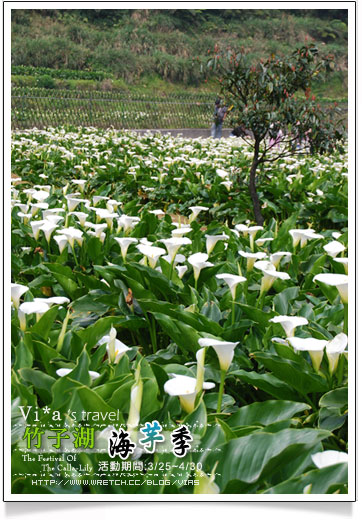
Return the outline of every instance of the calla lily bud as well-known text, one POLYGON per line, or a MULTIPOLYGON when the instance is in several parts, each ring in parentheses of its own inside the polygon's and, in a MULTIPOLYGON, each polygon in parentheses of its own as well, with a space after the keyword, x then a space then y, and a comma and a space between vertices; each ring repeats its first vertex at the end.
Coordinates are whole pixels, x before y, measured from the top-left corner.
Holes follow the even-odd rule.
POLYGON ((116 329, 113 327, 112 326, 109 334, 108 351, 109 360, 112 364, 115 360, 115 346, 116 334, 116 329))
POLYGON ((57 349, 56 347, 57 352, 60 352, 62 348, 66 331, 68 323, 70 316, 70 309, 68 309, 67 313, 62 325, 61 331, 59 335, 57 345, 57 349))
POLYGON ((216 463, 209 477, 208 475, 201 470, 196 469, 196 474, 199 484, 194 486, 194 494, 219 494, 220 492, 219 486, 214 482, 215 478, 215 472, 217 464, 216 463))
POLYGON ((136 429, 139 424, 140 417, 140 413, 142 401, 143 389, 143 384, 140 373, 141 368, 141 364, 139 363, 136 370, 135 375, 135 382, 131 389, 130 404, 130 408, 128 418, 127 427, 127 431, 132 432, 136 429))
POLYGON ((104 336, 98 341, 97 345, 102 345, 106 343, 107 352, 109 361, 109 363, 118 363, 127 350, 130 350, 130 348, 122 342, 116 338, 116 328, 112 327, 109 334, 104 336))
POLYGON ((197 366, 196 387, 196 393, 199 393, 202 389, 204 378, 204 373, 205 371, 204 366, 205 362, 206 348, 202 348, 197 351, 196 356, 197 362, 197 366))

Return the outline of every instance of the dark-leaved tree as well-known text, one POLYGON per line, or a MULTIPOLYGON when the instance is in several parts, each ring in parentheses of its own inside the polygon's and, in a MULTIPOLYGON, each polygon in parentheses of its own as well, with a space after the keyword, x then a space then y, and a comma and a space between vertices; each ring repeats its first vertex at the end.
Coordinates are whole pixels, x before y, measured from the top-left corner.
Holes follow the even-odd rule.
POLYGON ((242 50, 238 52, 230 50, 222 52, 215 46, 215 54, 208 64, 210 69, 218 74, 221 86, 220 92, 230 109, 232 124, 239 129, 239 134, 253 147, 253 157, 249 173, 249 191, 252 200, 255 220, 259 226, 264 223, 256 186, 256 179, 261 164, 295 154, 323 154, 330 153, 337 149, 341 150, 346 134, 339 108, 334 104, 322 107, 311 93, 312 82, 318 78, 322 79, 326 73, 334 68, 333 56, 320 57, 317 48, 312 44, 296 49, 291 55, 281 58, 272 55, 266 60, 262 60, 255 66, 248 64, 246 53, 242 50))

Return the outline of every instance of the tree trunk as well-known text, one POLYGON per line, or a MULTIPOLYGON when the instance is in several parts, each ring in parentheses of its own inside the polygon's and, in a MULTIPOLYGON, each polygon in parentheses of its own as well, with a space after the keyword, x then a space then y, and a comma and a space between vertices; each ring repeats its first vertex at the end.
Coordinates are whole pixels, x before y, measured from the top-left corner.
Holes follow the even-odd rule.
POLYGON ((261 208, 260 203, 256 189, 255 179, 256 175, 256 171, 259 163, 259 156, 260 142, 256 137, 254 147, 254 155, 252 164, 250 170, 249 187, 249 191, 252 201, 255 220, 258 225, 262 226, 264 220, 261 212, 261 208))

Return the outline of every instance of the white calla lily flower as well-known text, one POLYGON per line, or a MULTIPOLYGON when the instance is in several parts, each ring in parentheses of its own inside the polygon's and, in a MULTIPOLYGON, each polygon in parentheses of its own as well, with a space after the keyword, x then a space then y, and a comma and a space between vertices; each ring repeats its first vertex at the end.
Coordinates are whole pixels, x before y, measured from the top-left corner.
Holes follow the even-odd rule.
POLYGON ((36 240, 40 239, 39 238, 41 228, 45 222, 45 220, 40 220, 38 221, 34 221, 30 222, 30 223, 32 230, 33 235, 35 239, 36 240))
POLYGON ((108 335, 103 336, 98 342, 97 345, 102 345, 106 343, 107 352, 110 363, 118 363, 123 355, 124 355, 126 351, 130 350, 130 348, 122 342, 116 338, 116 330, 113 326, 108 335))
POLYGON ((253 268, 256 261, 265 258, 267 255, 263 252, 251 253, 240 250, 239 249, 238 254, 241 256, 247 259, 247 272, 251 271, 253 268))
POLYGON ((274 323, 279 323, 283 328, 286 334, 287 338, 294 336, 294 332, 296 327, 308 324, 308 320, 304 317, 292 316, 287 316, 282 315, 278 316, 275 316, 268 321, 274 323))
POLYGON ((125 235, 126 234, 127 235, 140 221, 139 217, 130 216, 123 214, 117 220, 118 225, 117 232, 121 230, 122 229, 125 235))
POLYGON ((79 204, 84 203, 86 206, 90 204, 88 200, 84 199, 80 199, 69 196, 66 196, 67 202, 68 211, 71 212, 73 212, 79 204))
POLYGON ((113 224, 113 220, 116 219, 118 220, 120 218, 118 213, 110 213, 108 209, 98 208, 93 208, 96 214, 96 219, 98 223, 102 220, 106 220, 106 225, 110 228, 112 228, 113 224))
POLYGON ((82 231, 78 229, 73 227, 68 227, 70 228, 63 228, 57 231, 60 235, 63 235, 67 237, 68 242, 73 249, 74 247, 74 242, 77 241, 77 242, 81 247, 83 239, 82 236, 83 236, 83 232, 82 231))
POLYGON ((270 255, 270 261, 274 266, 277 270, 279 266, 279 264, 280 262, 283 257, 287 258, 289 261, 292 256, 293 255, 289 252, 285 252, 281 251, 282 252, 277 252, 270 255))
POLYGON ((50 307, 46 303, 42 302, 37 302, 34 301, 30 302, 25 302, 19 305, 18 310, 18 314, 20 325, 21 330, 24 331, 26 330, 26 315, 32 314, 36 314, 37 321, 40 319, 41 315, 48 311, 50 307))
POLYGON ((153 246, 154 244, 155 243, 150 241, 145 237, 143 237, 139 239, 139 243, 147 246, 153 246))
POLYGON ((234 227, 238 232, 242 232, 245 238, 248 234, 249 235, 250 247, 253 252, 254 248, 254 240, 256 235, 258 231, 265 229, 261 226, 253 226, 247 227, 246 225, 242 224, 238 224, 234 227))
POLYGON ((68 243, 68 237, 63 234, 61 235, 56 235, 53 237, 54 239, 57 243, 59 248, 60 254, 61 254, 67 245, 68 243))
POLYGON ((275 267, 271 262, 265 261, 260 261, 255 263, 255 267, 263 272, 263 276, 261 284, 260 293, 261 294, 269 291, 273 284, 276 279, 287 280, 291 278, 288 273, 277 271, 275 267))
POLYGON ((165 239, 161 239, 160 242, 162 242, 166 247, 168 254, 170 256, 171 262, 172 264, 180 247, 184 245, 188 245, 192 244, 192 242, 189 238, 185 237, 171 237, 173 238, 165 239))
POLYGON ((342 463, 348 463, 348 455, 347 453, 334 450, 326 450, 326 451, 315 453, 311 455, 314 464, 320 469, 337 464, 342 463))
POLYGON ((45 220, 42 225, 39 229, 43 232, 48 243, 49 244, 52 233, 58 228, 57 224, 55 224, 47 220, 45 220))
POLYGON ((19 284, 15 283, 11 283, 11 299, 13 303, 15 308, 18 309, 20 301, 21 296, 30 289, 29 288, 29 287, 19 284))
POLYGON ((216 170, 216 174, 223 179, 226 179, 229 175, 229 173, 224 170, 217 168, 216 170))
POLYGON ((210 262, 208 262, 208 255, 205 253, 196 253, 188 257, 187 261, 192 265, 194 272, 195 283, 197 283, 197 281, 200 275, 200 273, 202 269, 207 267, 211 267, 215 265, 210 262))
POLYGON ((84 192, 85 185, 87 181, 88 180, 80 179, 74 179, 76 180, 71 180, 72 183, 77 185, 81 191, 82 192, 84 192))
POLYGON ((345 270, 346 275, 348 275, 348 259, 347 257, 343 257, 341 258, 334 258, 334 261, 343 265, 345 270))
POLYGON ((327 285, 336 287, 340 295, 343 304, 348 304, 348 276, 343 274, 322 273, 317 275, 313 279, 313 281, 321 282, 327 285))
POLYGON ((173 229, 171 233, 173 237, 181 237, 185 234, 189 233, 193 231, 191 227, 187 226, 183 226, 181 227, 177 227, 174 229, 173 229))
POLYGON ((192 206, 189 208, 192 212, 189 218, 189 223, 190 223, 197 218, 197 217, 201 211, 209 211, 209 209, 208 207, 200 206, 192 206))
POLYGON ((131 433, 131 437, 135 442, 137 439, 137 434, 136 429, 139 424, 143 393, 143 382, 141 376, 141 364, 139 363, 135 372, 135 382, 131 388, 130 401, 130 406, 127 423, 127 431, 131 433))
POLYGON ((197 366, 196 385, 195 389, 196 393, 201 392, 204 381, 204 376, 205 368, 204 368, 206 353, 206 348, 200 348, 196 353, 197 366))
POLYGON ((214 248, 217 242, 220 241, 229 240, 229 236, 223 233, 224 234, 218 235, 211 235, 205 234, 206 239, 206 246, 207 254, 210 255, 214 248))
POLYGON ((337 368, 339 358, 341 354, 345 352, 347 346, 348 340, 347 334, 341 333, 336 336, 333 340, 329 341, 326 347, 326 354, 328 359, 329 365, 329 370, 331 375, 333 375, 337 368))
POLYGON ((31 211, 31 215, 34 216, 38 213, 39 210, 47 210, 49 205, 46 203, 38 203, 34 204, 30 204, 31 211))
POLYGON ((333 258, 334 258, 340 253, 345 250, 345 246, 344 245, 337 241, 334 241, 330 242, 324 246, 323 247, 327 254, 333 258))
POLYGON ((223 280, 228 286, 230 290, 232 297, 233 300, 235 300, 236 294, 236 288, 238 284, 247 281, 246 277, 231 274, 227 273, 221 273, 216 275, 216 278, 223 280))
POLYGON ((232 181, 226 180, 227 181, 222 181, 220 184, 225 186, 228 192, 229 191, 230 191, 233 184, 232 181))
POLYGON ((34 298, 34 302, 43 302, 50 306, 53 305, 61 305, 68 304, 70 303, 70 299, 66 297, 60 296, 53 296, 55 297, 43 298, 34 298))
POLYGON ((136 243, 139 241, 135 238, 129 237, 124 237, 118 238, 120 237, 114 237, 115 241, 116 240, 120 247, 123 260, 124 261, 126 261, 127 252, 129 247, 132 243, 136 243))
POLYGON ((323 358, 324 350, 329 341, 325 340, 321 340, 313 338, 309 338, 289 337, 288 340, 292 347, 297 351, 308 351, 311 358, 314 369, 318 372, 323 358))
POLYGON ((44 217, 45 220, 50 222, 53 224, 57 224, 64 220, 64 217, 55 214, 51 214, 44 217))
POLYGON ((40 202, 44 202, 49 196, 49 192, 45 190, 34 190, 31 197, 40 202))
POLYGON ((48 219, 48 217, 52 215, 56 215, 59 213, 65 213, 66 210, 63 208, 50 208, 52 209, 47 209, 42 212, 43 218, 44 219, 48 219))
POLYGON ((154 209, 156 210, 150 210, 149 213, 154 214, 156 216, 164 216, 165 214, 165 212, 159 209, 154 209))
POLYGON ((162 248, 154 246, 150 246, 142 244, 138 244, 137 249, 146 257, 151 268, 155 268, 159 257, 165 254, 165 250, 162 248))
POLYGON ((24 220, 24 224, 26 225, 32 217, 32 215, 33 214, 29 213, 18 212, 17 216, 24 220))
MULTIPOLYGON (((74 369, 68 368, 61 368, 56 370, 56 374, 60 377, 64 377, 69 375, 74 369)), ((100 375, 98 372, 94 371, 88 371, 90 378, 93 380, 97 379, 100 375)))
POLYGON ((83 227, 85 226, 86 220, 88 218, 88 214, 84 212, 76 211, 78 212, 72 211, 74 212, 70 212, 69 215, 73 215, 77 217, 78 220, 80 225, 83 227))
POLYGON ((104 230, 107 229, 107 224, 95 224, 91 222, 87 222, 86 220, 85 225, 85 227, 89 228, 89 227, 93 229, 96 237, 99 238, 100 238, 104 230))
POLYGON ((319 239, 324 238, 322 234, 317 234, 313 229, 309 228, 310 229, 295 229, 289 230, 289 234, 292 236, 293 240, 293 247, 296 247, 299 243, 300 241, 300 247, 303 248, 306 244, 308 240, 315 239, 319 239))
POLYGON ((105 196, 102 196, 96 195, 92 197, 92 202, 93 200, 94 205, 96 205, 100 202, 104 200, 106 201, 109 200, 109 197, 105 196))
POLYGON ((234 356, 234 351, 239 342, 229 342, 215 339, 211 338, 201 338, 197 341, 201 347, 213 347, 218 357, 221 370, 227 371, 231 363, 234 356))
MULTIPOLYGON (((196 388, 197 379, 192 377, 171 373, 172 379, 169 379, 164 385, 164 391, 171 396, 178 396, 182 407, 187 413, 191 413, 194 409, 195 401, 197 393, 196 388)), ((204 382, 201 388, 206 390, 214 388, 215 384, 211 382, 204 382)))
POLYGON ((179 266, 177 266, 175 267, 178 273, 179 278, 182 279, 182 278, 186 272, 187 270, 187 266, 183 265, 179 266))
POLYGON ((260 238, 255 241, 256 245, 261 246, 265 244, 266 243, 273 241, 275 239, 268 237, 264 237, 266 238, 260 238))
MULTIPOLYGON (((176 255, 173 261, 175 266, 180 263, 182 263, 186 261, 186 257, 184 255, 180 254, 176 254, 176 255)), ((171 263, 172 260, 170 254, 162 256, 162 257, 166 262, 171 263)))

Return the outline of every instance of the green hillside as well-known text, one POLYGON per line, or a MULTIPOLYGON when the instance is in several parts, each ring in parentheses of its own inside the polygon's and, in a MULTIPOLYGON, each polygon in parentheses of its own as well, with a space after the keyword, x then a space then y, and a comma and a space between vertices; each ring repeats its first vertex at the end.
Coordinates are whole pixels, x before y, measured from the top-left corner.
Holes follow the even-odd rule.
POLYGON ((347 10, 238 10, 192 10, 188 9, 172 10, 145 9, 141 10, 86 10, 17 9, 12 11, 12 81, 14 86, 32 86, 67 89, 99 90, 144 89, 161 92, 196 91, 216 91, 216 80, 205 82, 204 66, 216 43, 222 48, 229 46, 246 49, 251 63, 271 53, 284 54, 307 40, 314 39, 323 53, 331 53, 335 56, 337 67, 328 84, 317 86, 317 91, 324 96, 337 99, 346 98, 347 86, 347 10))

